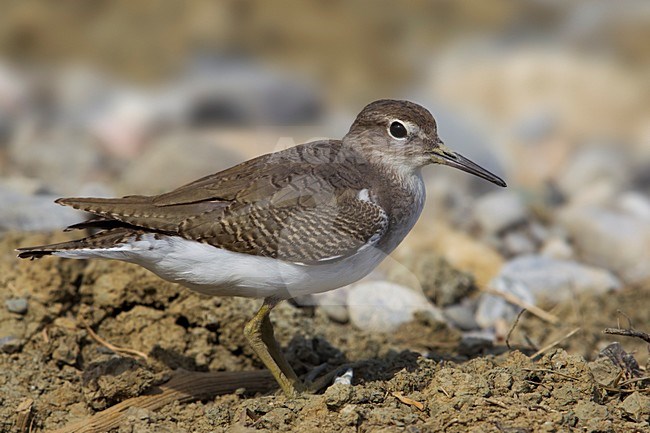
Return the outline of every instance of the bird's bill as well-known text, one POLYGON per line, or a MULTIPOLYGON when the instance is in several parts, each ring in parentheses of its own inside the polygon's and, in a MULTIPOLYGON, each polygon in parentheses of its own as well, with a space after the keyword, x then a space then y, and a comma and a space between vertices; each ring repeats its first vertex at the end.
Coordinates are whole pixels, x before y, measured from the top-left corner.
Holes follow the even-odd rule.
POLYGON ((456 152, 453 151, 442 145, 433 151, 433 162, 453 167, 458 169, 485 179, 499 186, 503 187, 507 186, 504 180, 456 152))

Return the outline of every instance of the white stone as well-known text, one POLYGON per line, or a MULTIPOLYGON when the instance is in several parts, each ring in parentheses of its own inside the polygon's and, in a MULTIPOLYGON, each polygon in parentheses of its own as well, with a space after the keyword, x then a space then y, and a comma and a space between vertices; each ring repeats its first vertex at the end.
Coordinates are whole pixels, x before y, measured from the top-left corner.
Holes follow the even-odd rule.
MULTIPOLYGON (((573 261, 556 259, 540 255, 529 255, 516 258, 506 263, 501 270, 498 276, 490 282, 490 287, 500 292, 514 295, 526 303, 533 305, 544 299, 554 302, 566 301, 576 294, 584 292, 603 293, 621 288, 621 282, 609 271, 584 265, 573 261)), ((495 295, 484 293, 479 299, 476 316, 477 323, 483 328, 495 326, 499 320, 512 321, 521 308, 507 302, 504 298, 495 295)))
POLYGON ((621 282, 609 271, 584 265, 573 261, 554 259, 546 256, 536 255, 528 255, 513 259, 505 264, 496 279, 518 283, 524 286, 532 296, 535 301, 544 298, 555 302, 570 299, 574 294, 588 291, 600 294, 621 288, 621 282))
POLYGON ((561 190, 575 200, 585 203, 589 202, 594 203, 607 199, 629 181, 629 163, 618 149, 588 146, 579 151, 571 158, 567 167, 563 170, 563 174, 558 180, 558 184, 561 190))
POLYGON ((617 200, 617 207, 624 212, 632 216, 638 217, 646 220, 650 220, 650 199, 645 195, 641 193, 633 191, 629 191, 620 195, 617 200))
POLYGON ((377 332, 391 332, 404 323, 411 321, 415 312, 421 311, 431 314, 436 320, 445 321, 442 313, 434 306, 428 300, 424 295, 408 288, 394 283, 383 281, 370 281, 353 284, 348 295, 348 309, 351 322, 360 329, 377 332))
POLYGON ((516 192, 510 191, 498 191, 486 195, 477 201, 474 208, 474 218, 486 234, 495 234, 513 225, 526 220, 528 215, 527 210, 522 200, 516 192))
POLYGON ((558 236, 552 236, 546 240, 542 246, 540 253, 545 256, 555 259, 565 260, 573 258, 574 254, 573 249, 566 239, 558 236))
POLYGON ((576 248, 577 253, 585 262, 606 268, 614 272, 626 282, 632 284, 641 283, 650 279, 650 225, 645 219, 619 211, 598 207, 582 207, 566 209, 560 213, 559 220, 567 229, 576 248))

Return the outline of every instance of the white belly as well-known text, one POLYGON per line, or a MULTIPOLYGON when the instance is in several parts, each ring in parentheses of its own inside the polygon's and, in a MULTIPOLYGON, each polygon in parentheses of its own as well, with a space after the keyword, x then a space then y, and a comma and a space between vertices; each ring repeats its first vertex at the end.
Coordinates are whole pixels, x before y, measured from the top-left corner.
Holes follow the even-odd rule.
POLYGON ((201 293, 219 296, 237 296, 258 298, 272 296, 283 298, 288 298, 327 291, 355 282, 370 273, 387 255, 373 246, 368 246, 355 255, 335 262, 313 265, 301 265, 274 259, 233 252, 174 236, 157 239, 152 235, 145 235, 140 240, 108 249, 85 249, 55 252, 55 255, 68 258, 100 258, 120 260, 141 265, 166 280, 178 283, 201 293))

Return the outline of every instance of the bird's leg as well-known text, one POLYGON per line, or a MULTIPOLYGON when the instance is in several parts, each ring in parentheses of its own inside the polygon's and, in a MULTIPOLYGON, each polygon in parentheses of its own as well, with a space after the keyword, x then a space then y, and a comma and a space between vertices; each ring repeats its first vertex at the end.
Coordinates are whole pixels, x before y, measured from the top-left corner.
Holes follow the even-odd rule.
POLYGON ((244 334, 249 344, 253 350, 272 374, 286 395, 291 398, 296 397, 300 392, 304 391, 304 387, 282 353, 279 345, 275 339, 272 325, 269 316, 272 309, 279 302, 272 298, 266 298, 263 304, 255 315, 246 325, 244 329, 244 334))

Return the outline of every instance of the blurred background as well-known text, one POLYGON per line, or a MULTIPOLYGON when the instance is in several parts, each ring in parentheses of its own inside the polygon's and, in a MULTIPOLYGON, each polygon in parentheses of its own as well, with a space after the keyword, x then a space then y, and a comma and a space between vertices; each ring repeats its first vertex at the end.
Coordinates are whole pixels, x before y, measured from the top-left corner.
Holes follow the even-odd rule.
MULTIPOLYGON (((471 273, 479 283, 515 293, 533 302, 541 291, 554 299, 583 289, 607 291, 645 283, 650 279, 650 5, 645 1, 476 0, 391 2, 387 1, 237 1, 153 2, 72 1, 52 3, 27 0, 3 2, 0 26, 0 230, 54 230, 79 220, 78 214, 52 204, 53 197, 75 195, 156 194, 252 157, 320 137, 342 137, 363 105, 380 98, 406 98, 427 106, 438 119, 440 134, 447 145, 505 178, 510 188, 498 191, 486 182, 441 166, 425 169, 429 198, 423 219, 395 257, 401 263, 427 270, 416 252, 435 251, 458 268, 471 273)), ((468 329, 493 329, 507 315, 484 299, 447 313, 468 329)))

